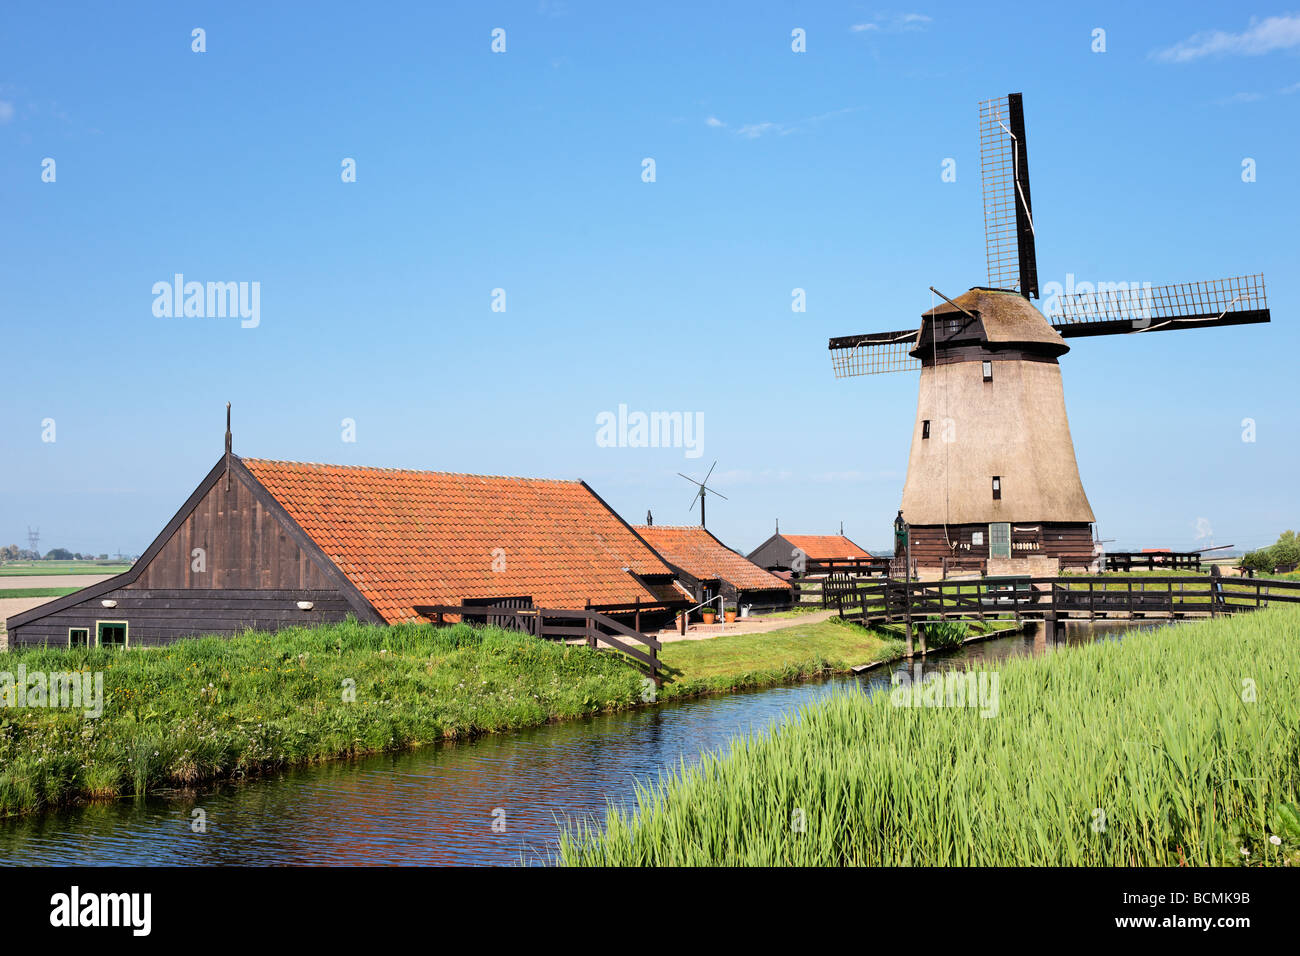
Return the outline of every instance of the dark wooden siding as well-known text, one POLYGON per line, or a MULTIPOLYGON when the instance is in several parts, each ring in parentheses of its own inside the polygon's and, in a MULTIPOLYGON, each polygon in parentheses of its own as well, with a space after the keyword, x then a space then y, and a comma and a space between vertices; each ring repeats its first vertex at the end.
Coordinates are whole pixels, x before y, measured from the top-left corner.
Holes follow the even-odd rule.
POLYGON ((342 621, 350 612, 364 619, 375 619, 374 611, 358 613, 356 603, 343 590, 346 584, 321 555, 309 553, 310 543, 300 531, 290 528, 270 509, 274 502, 265 499, 233 468, 229 489, 218 465, 191 498, 147 552, 139 568, 87 589, 84 598, 74 594, 51 602, 52 609, 42 615, 40 607, 20 617, 31 619, 9 629, 9 644, 65 646, 69 627, 89 627, 93 641, 96 621, 127 621, 130 646, 160 645, 184 637, 209 634, 230 635, 248 629, 277 630, 288 626, 342 621), (204 570, 195 570, 193 550, 204 548, 204 570), (313 602, 312 610, 299 610, 299 601, 313 602), (111 609, 103 606, 105 600, 117 602, 111 609))
MULTIPOLYGON (((911 526, 911 558, 917 567, 941 567, 945 558, 988 558, 990 539, 989 524, 965 524, 942 526, 911 526), (983 532, 983 544, 971 544, 972 532, 983 532), (958 545, 955 549, 949 548, 949 542, 958 545)), ((1012 531, 1012 542, 1036 540, 1040 547, 1032 550, 1012 550, 1011 557, 1040 556, 1074 558, 1091 555, 1093 546, 1091 527, 1088 523, 1036 523, 1041 529, 1036 535, 1012 531)), ((1032 526, 1034 522, 1011 522, 1013 528, 1032 526)))
POLYGON ((345 598, 336 590, 290 590, 234 589, 217 593, 207 589, 155 589, 121 588, 95 597, 21 626, 9 635, 11 645, 32 645, 67 646, 68 627, 89 627, 93 643, 96 621, 127 621, 129 646, 156 646, 184 637, 215 634, 228 636, 247 629, 274 630, 301 624, 318 624, 343 620, 352 609, 345 598), (313 601, 313 610, 304 611, 297 608, 297 601, 313 601), (116 600, 116 607, 103 608, 102 600, 116 600))
POLYGON ((130 587, 149 589, 159 588, 248 589, 324 589, 333 586, 315 562, 297 545, 282 524, 271 515, 239 476, 232 475, 228 492, 224 478, 218 480, 130 587), (193 571, 193 552, 197 547, 205 550, 206 571, 193 571))
POLYGON ((780 535, 774 535, 747 556, 748 560, 766 570, 780 569, 785 570, 790 569, 793 558, 794 547, 787 539, 780 535))

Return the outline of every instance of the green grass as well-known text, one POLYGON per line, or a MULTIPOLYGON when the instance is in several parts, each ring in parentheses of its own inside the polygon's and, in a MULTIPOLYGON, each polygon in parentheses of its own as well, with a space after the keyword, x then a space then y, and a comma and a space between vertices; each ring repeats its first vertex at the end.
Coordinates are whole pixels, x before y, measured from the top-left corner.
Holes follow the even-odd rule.
POLYGON ((29 671, 103 671, 105 704, 103 717, 85 720, 81 711, 38 708, 0 709, 0 813, 14 814, 86 798, 137 794, 325 760, 522 727, 637 705, 642 691, 642 675, 612 655, 491 628, 362 625, 351 622, 317 628, 181 641, 163 648, 116 651, 101 649, 17 650, 0 659, 0 668, 13 673, 21 662, 29 671), (355 703, 343 702, 343 681, 355 681, 355 703))
POLYGON ((602 833, 579 828, 564 833, 557 851, 563 863, 593 865, 988 865, 1150 866, 1300 864, 1300 609, 1281 607, 1240 616, 1172 627, 999 665, 999 714, 985 719, 974 708, 894 706, 890 694, 845 694, 806 708, 776 728, 736 740, 726 754, 714 754, 639 792, 635 811, 610 810, 602 833), (1243 700, 1246 679, 1254 684, 1254 701, 1243 700), (802 815, 803 833, 791 824, 802 815))
MULTIPOLYGON (((351 622, 321 627, 186 640, 164 647, 115 651, 100 649, 22 649, 0 658, 0 669, 13 673, 22 662, 29 672, 103 671, 105 706, 103 717, 87 721, 78 710, 0 709, 0 814, 20 813, 89 798, 110 798, 196 785, 233 776, 500 731, 643 705, 645 689, 643 674, 615 653, 549 642, 494 628, 417 626, 373 627, 351 622), (356 702, 343 702, 342 683, 355 681, 356 702)), ((666 644, 662 656, 675 675, 656 695, 662 700, 772 684, 845 671, 852 665, 896 656, 902 644, 835 620, 755 634, 666 644)))
POLYGON ((819 603, 795 607, 785 610, 754 615, 750 620, 763 620, 797 619, 810 614, 818 613, 824 610, 819 603))
POLYGON ((724 636, 698 641, 681 641, 664 644, 660 660, 673 671, 672 679, 658 692, 660 700, 758 687, 844 672, 856 665, 894 658, 902 654, 902 643, 859 626, 831 618, 818 623, 802 624, 763 633, 724 636))
POLYGON ((130 569, 130 563, 85 561, 41 561, 8 562, 0 565, 0 577, 80 574, 115 575, 130 569))
POLYGON ((0 599, 12 598, 57 597, 72 593, 81 589, 74 587, 39 587, 35 588, 0 588, 0 599))

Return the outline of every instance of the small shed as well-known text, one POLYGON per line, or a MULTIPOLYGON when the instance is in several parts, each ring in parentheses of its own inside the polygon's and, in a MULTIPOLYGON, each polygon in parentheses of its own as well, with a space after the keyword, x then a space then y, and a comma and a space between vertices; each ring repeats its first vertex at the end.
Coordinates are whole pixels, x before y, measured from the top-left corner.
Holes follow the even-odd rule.
POLYGON ((768 610, 786 607, 791 603, 792 589, 787 582, 763 569, 724 544, 701 526, 675 526, 641 525, 634 528, 677 574, 678 583, 690 591, 697 603, 709 600, 721 594, 727 604, 749 605, 756 610, 768 610))
POLYGON ((789 534, 777 532, 747 556, 748 560, 767 571, 790 572, 796 575, 821 571, 833 566, 837 562, 849 562, 855 566, 868 565, 878 562, 887 570, 888 558, 878 559, 842 534, 831 535, 789 534))

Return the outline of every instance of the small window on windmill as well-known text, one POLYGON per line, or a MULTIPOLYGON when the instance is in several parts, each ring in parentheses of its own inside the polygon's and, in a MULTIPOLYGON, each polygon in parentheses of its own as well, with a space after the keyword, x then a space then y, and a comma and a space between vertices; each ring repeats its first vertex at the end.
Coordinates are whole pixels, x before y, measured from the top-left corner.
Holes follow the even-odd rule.
POLYGON ((1000 476, 992 476, 992 498, 995 500, 1001 500, 1002 494, 1000 476))
POLYGON ((960 328, 959 318, 955 316, 950 317, 946 317, 943 322, 943 335, 946 340, 957 334, 960 328))
POLYGON ((922 439, 928 439, 930 436, 930 420, 923 420, 922 439))
POLYGON ((973 531, 971 534, 971 545, 978 546, 983 546, 984 542, 984 533, 981 531, 973 531))
POLYGON ((982 363, 983 382, 991 382, 993 379, 992 366, 990 360, 984 360, 982 363))

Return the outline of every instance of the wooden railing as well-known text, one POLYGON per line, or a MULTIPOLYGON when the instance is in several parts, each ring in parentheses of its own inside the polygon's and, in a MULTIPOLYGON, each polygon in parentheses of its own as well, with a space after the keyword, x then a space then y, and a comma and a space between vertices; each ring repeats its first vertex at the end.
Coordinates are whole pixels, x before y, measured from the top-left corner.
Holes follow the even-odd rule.
POLYGON ((1120 577, 1108 576, 989 578, 931 582, 863 581, 828 592, 824 603, 841 615, 871 623, 894 623, 904 620, 967 619, 1009 616, 1019 620, 1062 620, 1086 616, 1090 619, 1126 616, 1216 616, 1254 610, 1276 603, 1300 603, 1300 582, 1258 578, 1191 577, 1183 576, 1120 577))
MULTIPOLYGON (((663 645, 654 638, 622 623, 600 611, 585 609, 512 608, 497 606, 427 605, 413 608, 417 613, 439 626, 447 624, 447 616, 453 616, 463 620, 477 618, 490 619, 499 626, 522 631, 544 639, 583 640, 593 649, 602 644, 626 655, 639 663, 658 684, 667 669, 658 658, 663 645)), ((639 606, 629 604, 629 609, 639 606)))
POLYGON ((1201 554, 1196 552, 1110 552, 1105 555, 1106 570, 1113 571, 1147 570, 1151 571, 1166 570, 1188 570, 1199 571, 1201 567, 1201 554))

